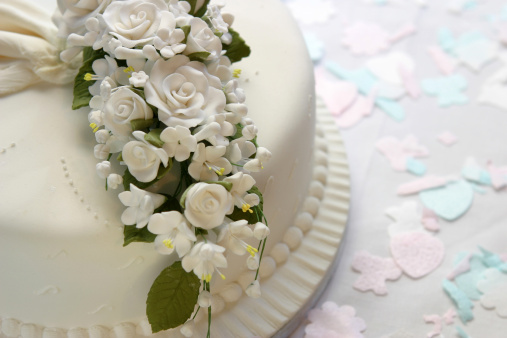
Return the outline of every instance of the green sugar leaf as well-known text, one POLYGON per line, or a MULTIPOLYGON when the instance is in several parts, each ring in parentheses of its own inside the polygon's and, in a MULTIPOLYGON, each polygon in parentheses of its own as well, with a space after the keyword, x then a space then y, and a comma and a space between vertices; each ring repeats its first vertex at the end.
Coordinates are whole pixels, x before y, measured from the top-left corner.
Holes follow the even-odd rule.
POLYGON ((196 52, 188 55, 188 56, 191 61, 195 61, 204 62, 208 57, 211 53, 203 51, 204 52, 196 52))
POLYGON ((229 32, 232 36, 232 42, 229 44, 223 44, 223 49, 226 50, 225 54, 230 60, 233 63, 240 61, 243 58, 249 56, 251 52, 250 48, 236 31, 229 27, 229 32))
POLYGON ((161 139, 160 136, 162 132, 162 129, 154 129, 149 132, 150 133, 145 134, 144 139, 148 142, 156 147, 161 148, 163 148, 162 147, 164 143, 161 139))
POLYGON ((74 81, 74 89, 73 93, 74 97, 73 100, 72 109, 75 110, 88 105, 92 97, 89 91, 89 87, 95 83, 95 81, 85 81, 85 75, 89 73, 93 75, 93 70, 92 66, 94 61, 98 59, 104 58, 106 54, 102 49, 94 51, 92 47, 85 47, 83 51, 83 59, 84 61, 74 81))
POLYGON ((133 131, 140 130, 144 130, 150 127, 154 124, 155 120, 153 119, 147 119, 149 120, 141 119, 134 119, 136 120, 131 120, 130 123, 133 131))
POLYGON ((167 268, 163 270, 155 280, 148 294, 146 313, 153 333, 177 327, 183 324, 189 319, 193 312, 198 298, 200 286, 200 279, 192 272, 187 272, 181 267, 181 262, 177 261, 167 268))
POLYGON ((141 182, 136 179, 130 172, 127 167, 123 175, 123 185, 125 191, 130 191, 130 184, 134 184, 137 187, 141 189, 145 189, 149 187, 158 181, 163 177, 169 172, 171 171, 173 164, 172 158, 169 158, 168 164, 167 168, 162 165, 164 164, 160 164, 157 176, 153 181, 149 182, 141 182))
POLYGON ((156 235, 155 235, 148 231, 147 227, 139 229, 134 226, 128 225, 130 226, 124 226, 124 241, 123 245, 124 247, 134 242, 152 243, 155 239, 156 235))
MULTIPOLYGON (((201 17, 206 13, 207 7, 210 1, 211 0, 206 0, 198 7, 199 0, 186 0, 191 6, 189 13, 194 15, 196 17, 201 17)), ((182 1, 184 0, 179 0, 182 1)))

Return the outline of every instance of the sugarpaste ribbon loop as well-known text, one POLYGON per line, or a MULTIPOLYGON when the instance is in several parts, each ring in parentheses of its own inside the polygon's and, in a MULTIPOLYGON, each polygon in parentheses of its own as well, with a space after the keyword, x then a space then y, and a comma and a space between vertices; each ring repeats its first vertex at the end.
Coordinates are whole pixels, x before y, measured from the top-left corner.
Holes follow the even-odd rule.
POLYGON ((50 14, 30 3, 20 0, 4 0, 0 5, 0 96, 10 94, 21 90, 42 80, 48 82, 56 84, 64 84, 71 83, 77 73, 80 61, 78 57, 70 63, 61 62, 59 55, 65 45, 65 41, 57 37, 57 28, 52 22, 50 14))

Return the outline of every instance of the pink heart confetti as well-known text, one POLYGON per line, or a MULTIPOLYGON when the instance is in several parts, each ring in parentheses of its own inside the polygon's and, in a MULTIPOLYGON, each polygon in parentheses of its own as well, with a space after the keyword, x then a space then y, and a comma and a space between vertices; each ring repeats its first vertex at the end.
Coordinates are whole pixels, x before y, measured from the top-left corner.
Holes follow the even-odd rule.
POLYGON ((319 338, 323 337, 336 338, 361 338, 365 337, 361 334, 366 328, 366 324, 363 319, 356 317, 356 312, 354 308, 346 305, 339 307, 336 303, 328 301, 323 304, 321 309, 312 309, 308 314, 308 318, 311 323, 305 327, 305 338, 319 338))
POLYGON ((428 176, 408 182, 399 186, 397 190, 397 195, 408 195, 417 193, 421 191, 444 186, 453 178, 445 177, 441 177, 433 175, 428 175, 428 176))
POLYGON ((359 95, 355 101, 350 108, 349 108, 339 116, 334 119, 338 127, 343 128, 348 128, 353 126, 359 122, 363 118, 370 115, 373 109, 375 101, 374 97, 376 92, 372 92, 368 97, 366 97, 359 95))
POLYGON ((438 216, 430 209, 424 207, 423 210, 423 214, 422 219, 421 221, 425 229, 430 231, 435 232, 440 230, 440 226, 438 222, 438 216))
POLYGON ((395 235, 391 240, 390 246, 392 255, 397 265, 409 276, 416 279, 425 276, 434 270, 439 266, 443 259, 445 251, 442 241, 427 233, 421 232, 412 232, 395 235))
POLYGON ((487 167, 487 169, 490 175, 491 179, 491 183, 495 190, 498 190, 504 188, 507 184, 507 166, 501 167, 497 167, 492 164, 492 162, 488 162, 487 167))
POLYGON ((376 24, 363 22, 358 21, 345 29, 345 35, 341 42, 350 49, 353 54, 360 55, 373 55, 390 47, 390 37, 388 32, 376 24))
POLYGON ((439 337, 442 332, 442 320, 440 316, 438 315, 426 315, 423 317, 426 323, 430 323, 434 324, 432 331, 427 334, 427 338, 439 337))
POLYGON ((371 290, 378 295, 383 295, 387 294, 386 280, 396 280, 402 275, 402 271, 400 269, 391 258, 384 258, 372 255, 366 251, 361 251, 356 253, 352 263, 352 268, 356 271, 360 272, 361 276, 356 281, 353 286, 356 289, 363 292, 371 290))
POLYGON ((431 46, 427 48, 430 55, 435 63, 438 69, 445 75, 450 75, 455 69, 458 63, 458 61, 447 54, 438 46, 431 46))
POLYGON ((405 139, 401 141, 391 136, 385 137, 377 141, 376 148, 387 157, 393 169, 399 171, 405 171, 407 168, 407 161, 409 158, 424 157, 429 154, 427 148, 419 144, 417 138, 412 135, 408 135, 405 139))
POLYGON ((443 132, 437 136, 437 139, 443 144, 447 146, 450 146, 457 142, 457 138, 455 135, 448 131, 445 131, 443 132))
POLYGON ((352 83, 345 81, 330 80, 325 77, 325 71, 319 68, 315 70, 316 90, 317 94, 323 99, 327 107, 333 115, 338 116, 353 105, 358 96, 358 91, 357 86, 352 83))

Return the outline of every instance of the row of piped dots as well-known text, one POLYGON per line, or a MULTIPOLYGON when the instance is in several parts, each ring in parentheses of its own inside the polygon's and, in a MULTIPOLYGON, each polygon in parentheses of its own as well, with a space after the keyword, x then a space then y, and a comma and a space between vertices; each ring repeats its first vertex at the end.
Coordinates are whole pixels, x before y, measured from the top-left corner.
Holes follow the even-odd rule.
POLYGON ((16 147, 16 143, 12 143, 6 148, 2 147, 1 149, 0 147, 0 154, 2 154, 6 153, 8 149, 11 149, 16 147))

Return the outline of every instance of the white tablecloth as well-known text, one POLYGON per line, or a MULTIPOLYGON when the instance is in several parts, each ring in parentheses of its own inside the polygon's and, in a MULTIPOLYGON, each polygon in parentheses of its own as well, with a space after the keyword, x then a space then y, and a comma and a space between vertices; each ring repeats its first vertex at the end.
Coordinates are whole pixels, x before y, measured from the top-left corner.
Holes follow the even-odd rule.
MULTIPOLYGON (((489 159, 496 165, 507 165, 507 111, 478 103, 477 97, 486 80, 505 65, 498 60, 490 63, 477 73, 460 64, 454 72, 467 78, 468 86, 464 93, 469 97, 469 103, 443 108, 438 105, 436 98, 424 94, 416 100, 406 96, 399 101, 406 112, 406 120, 397 122, 376 107, 371 115, 352 128, 342 130, 349 158, 351 177, 351 206, 347 232, 339 265, 327 289, 319 301, 319 306, 326 301, 333 301, 340 305, 352 305, 356 310, 357 316, 365 320, 367 328, 363 336, 377 338, 404 329, 417 337, 425 337, 434 325, 424 323, 423 315, 442 314, 454 305, 442 290, 442 281, 452 269, 455 255, 461 252, 478 252, 478 245, 496 253, 507 253, 507 192, 485 187, 486 194, 475 193, 473 205, 464 216, 452 222, 440 220, 441 230, 435 235, 444 242, 446 250, 445 257, 439 268, 427 276, 415 280, 404 274, 398 281, 387 281, 388 295, 379 297, 372 292, 361 293, 351 287, 360 275, 351 269, 351 262, 356 252, 364 249, 377 256, 390 257, 388 227, 393 221, 385 215, 386 208, 411 200, 420 202, 417 195, 402 197, 396 195, 397 186, 418 178, 410 173, 394 171, 384 156, 375 149, 375 142, 386 135, 401 139, 412 133, 429 151, 429 157, 420 160, 427 165, 427 174, 459 176, 467 157, 475 157, 483 168, 489 159), (448 129, 459 138, 458 142, 449 148, 436 140, 437 135, 448 129)), ((442 75, 430 57, 426 47, 437 44, 438 30, 447 26, 456 36, 476 29, 493 40, 499 41, 492 21, 500 15, 505 3, 501 1, 477 1, 477 7, 472 5, 460 15, 451 13, 446 9, 450 1, 429 1, 426 7, 419 6, 416 1, 389 1, 384 5, 355 0, 327 1, 336 9, 331 19, 321 23, 308 24, 298 18, 303 32, 313 33, 325 43, 326 54, 320 64, 331 61, 350 69, 362 67, 371 56, 356 56, 340 42, 344 35, 345 24, 358 21, 373 22, 392 32, 406 23, 414 23, 417 32, 393 44, 388 51, 404 51, 416 61, 415 76, 417 81, 442 75)), ((493 311, 485 309, 475 301, 474 320, 465 325, 457 319, 454 325, 444 325, 442 337, 458 337, 455 326, 460 326, 473 338, 507 338, 507 318, 501 318, 493 311)), ((293 338, 304 336, 304 324, 293 334, 293 338)), ((314 2, 306 1, 307 6, 321 6, 327 2, 320 0, 314 2)), ((289 4, 300 0, 286 0, 289 4)))

